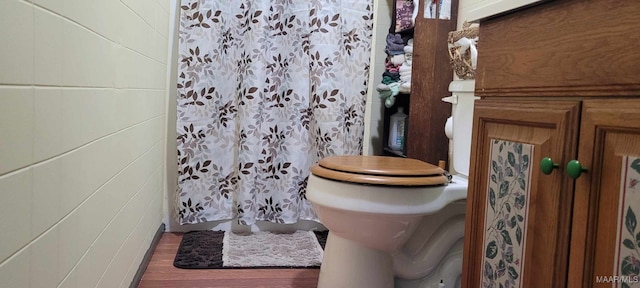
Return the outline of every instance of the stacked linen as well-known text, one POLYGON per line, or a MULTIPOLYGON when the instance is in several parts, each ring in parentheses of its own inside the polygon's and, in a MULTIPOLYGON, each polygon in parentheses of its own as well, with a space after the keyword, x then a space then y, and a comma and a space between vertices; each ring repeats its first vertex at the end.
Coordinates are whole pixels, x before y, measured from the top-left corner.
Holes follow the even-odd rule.
POLYGON ((385 51, 387 55, 385 62, 385 71, 383 75, 382 83, 377 86, 377 90, 379 94, 380 99, 384 100, 385 106, 390 109, 395 103, 395 97, 400 93, 410 93, 411 71, 411 66, 413 47, 413 40, 408 38, 407 45, 400 34, 387 34, 387 43, 385 51))
POLYGON ((410 93, 411 89, 411 69, 413 49, 413 39, 409 39, 407 44, 404 48, 404 60, 405 60, 402 64, 399 69, 400 79, 400 86, 399 91, 403 93, 410 93))

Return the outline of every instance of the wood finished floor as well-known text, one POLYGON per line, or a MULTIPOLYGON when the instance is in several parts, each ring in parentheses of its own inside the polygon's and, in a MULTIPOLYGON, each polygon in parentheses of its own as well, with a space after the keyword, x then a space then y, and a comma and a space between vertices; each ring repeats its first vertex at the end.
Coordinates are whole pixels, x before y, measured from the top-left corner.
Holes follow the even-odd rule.
POLYGON ((158 287, 167 288, 243 288, 253 288, 257 287, 272 288, 316 288, 320 269, 181 269, 173 267, 173 261, 183 235, 182 233, 163 233, 163 234, 138 287, 143 288, 154 288, 158 287))

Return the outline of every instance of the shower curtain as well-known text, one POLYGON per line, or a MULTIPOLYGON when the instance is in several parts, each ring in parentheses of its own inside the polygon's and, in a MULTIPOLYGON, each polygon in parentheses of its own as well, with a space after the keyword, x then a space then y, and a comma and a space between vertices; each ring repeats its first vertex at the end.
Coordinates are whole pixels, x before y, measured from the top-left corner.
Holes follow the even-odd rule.
POLYGON ((289 224, 301 219, 316 220, 315 215, 305 196, 309 168, 323 157, 334 155, 356 155, 362 152, 364 117, 372 32, 372 0, 260 0, 254 1, 182 0, 180 12, 179 35, 177 124, 178 164, 179 168, 176 213, 179 223, 183 224, 236 218, 240 224, 249 225, 258 220, 289 224))

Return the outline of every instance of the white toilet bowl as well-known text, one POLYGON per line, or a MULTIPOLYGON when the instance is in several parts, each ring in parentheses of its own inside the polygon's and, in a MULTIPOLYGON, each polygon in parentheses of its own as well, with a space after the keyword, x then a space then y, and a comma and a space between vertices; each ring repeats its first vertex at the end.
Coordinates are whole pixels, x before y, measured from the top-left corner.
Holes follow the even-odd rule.
POLYGON ((329 230, 327 242, 318 284, 318 288, 390 288, 394 286, 394 275, 391 254, 403 245, 412 234, 424 216, 438 211, 452 202, 466 198, 467 183, 449 184, 441 169, 436 166, 413 159, 376 156, 338 156, 323 159, 313 168, 308 183, 307 198, 311 202, 318 217, 329 230))

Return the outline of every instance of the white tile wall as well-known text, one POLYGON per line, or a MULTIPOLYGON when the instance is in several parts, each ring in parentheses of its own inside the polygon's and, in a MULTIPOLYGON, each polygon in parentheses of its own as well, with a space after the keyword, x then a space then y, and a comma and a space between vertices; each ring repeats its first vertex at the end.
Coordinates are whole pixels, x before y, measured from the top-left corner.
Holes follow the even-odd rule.
POLYGON ((32 152, 34 124, 33 119, 34 113, 34 106, 33 89, 30 87, 14 86, 16 87, 5 86, 0 88, 0 175, 7 172, 23 167, 32 162, 33 158, 33 150, 32 152))
POLYGON ((115 40, 119 34, 125 32, 120 30, 119 21, 122 16, 122 4, 117 0, 90 1, 82 0, 63 0, 63 15, 69 18, 75 22, 79 23, 87 29, 92 31, 108 39, 115 40))
POLYGON ((155 5, 153 5, 155 14, 154 13, 154 18, 156 30, 159 34, 165 38, 169 38, 169 30, 170 18, 169 13, 163 5, 159 3, 155 3, 155 5))
POLYGON ((108 40, 77 24, 68 22, 63 26, 63 61, 62 82, 63 86, 69 86, 76 87, 80 86, 89 87, 114 87, 114 81, 116 72, 115 61, 115 54, 116 50, 113 42, 108 40))
MULTIPOLYGON (((122 18, 118 21, 120 26, 119 30, 127 32, 119 34, 120 40, 119 42, 125 47, 135 51, 143 55, 151 55, 150 51, 155 48, 148 45, 153 42, 154 35, 154 30, 148 23, 148 22, 141 18, 132 10, 125 6, 122 10, 122 18)), ((150 6, 145 8, 153 13, 154 10, 154 6, 150 6)), ((144 1, 136 0, 131 2, 146 2, 144 1)))
POLYGON ((34 140, 33 153, 34 161, 41 161, 59 154, 72 148, 73 144, 66 138, 63 135, 67 128, 62 121, 69 111, 64 111, 63 95, 62 90, 57 88, 35 88, 34 109, 34 140))
POLYGON ((157 83, 158 74, 165 73, 163 69, 165 65, 126 47, 117 47, 117 65, 119 73, 116 76, 117 86, 120 88, 129 88, 148 89, 152 88, 157 89, 164 89, 164 87, 159 87, 161 83, 163 86, 165 82, 157 83), (161 69, 157 71, 153 69, 161 69))
POLYGON ((30 260, 29 249, 24 249, 9 259, 0 264, 0 287, 7 288, 22 288, 30 286, 29 281, 30 260))
POLYGON ((62 83, 63 51, 63 29, 65 22, 63 18, 46 10, 37 8, 34 11, 34 63, 35 83, 43 85, 59 85, 62 83))
POLYGON ((63 181, 60 161, 50 161, 46 163, 34 165, 32 169, 33 197, 30 208, 32 220, 30 230, 31 239, 34 239, 58 222, 65 214, 60 205, 63 201, 62 195, 65 194, 65 186, 69 187, 72 185, 60 185, 63 181))
POLYGON ((73 288, 78 287, 77 284, 76 276, 76 272, 75 270, 73 271, 64 277, 64 278, 59 285, 58 288, 73 288))
POLYGON ((58 264, 59 258, 59 234, 58 236, 59 230, 56 228, 44 234, 30 246, 30 269, 29 274, 30 284, 30 288, 42 288, 51 287, 53 283, 58 283, 59 268, 58 264))
MULTIPOLYGON (((138 224, 137 228, 132 233, 120 252, 124 254, 135 255, 135 261, 128 262, 128 270, 126 279, 132 278, 135 274, 138 267, 134 264, 139 262, 143 258, 145 249, 153 238, 156 229, 148 223, 153 223, 155 217, 161 214, 162 210, 157 208, 162 202, 162 198, 156 194, 156 197, 149 206, 149 208, 143 219, 138 224), (145 234, 144 228, 149 229, 145 234)), ((129 283, 122 281, 119 287, 124 288, 129 287, 129 283)), ((106 287, 110 286, 101 286, 106 287)))
POLYGON ((153 41, 155 49, 152 50, 153 58, 157 61, 161 63, 167 63, 168 48, 170 48, 166 45, 160 45, 167 42, 167 38, 166 38, 158 33, 154 33, 154 37, 153 41))
POLYGON ((149 244, 162 219, 164 150, 166 118, 166 90, 169 8, 171 1, 159 0, 0 0, 0 72, 0 200, 0 287, 61 287, 74 288, 97 287, 128 287, 149 244))
MULTIPOLYGON (((31 218, 30 207, 32 199, 32 179, 31 171, 28 169, 21 173, 14 173, 0 177, 0 208, 0 231, 2 231, 2 241, 0 245, 0 261, 4 261, 22 247, 31 239, 30 228, 31 218)), ((5 287, 1 284, 0 287, 5 287)))
POLYGON ((154 0, 121 0, 122 3, 126 5, 129 9, 137 14, 139 18, 145 21, 151 25, 153 25, 154 15, 154 11, 153 7, 158 3, 154 0))
POLYGON ((33 4, 37 6, 50 11, 56 14, 63 15, 64 15, 64 1, 60 0, 32 0, 33 4))
POLYGON ((34 60, 33 54, 34 48, 34 26, 33 7, 29 4, 25 2, 16 0, 4 0, 0 2, 0 39, 2 39, 2 45, 0 45, 0 84, 32 84, 34 77, 34 72, 33 68, 34 60))

